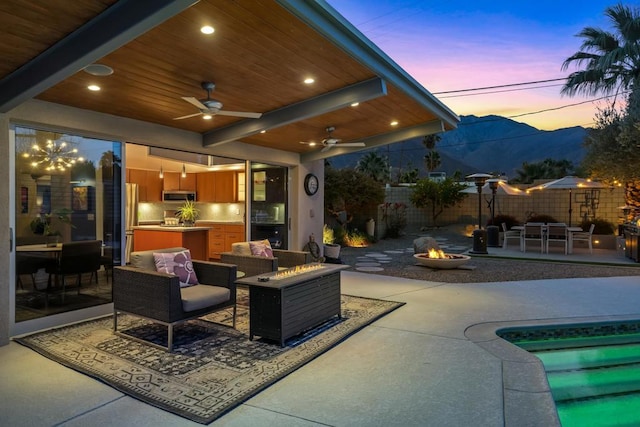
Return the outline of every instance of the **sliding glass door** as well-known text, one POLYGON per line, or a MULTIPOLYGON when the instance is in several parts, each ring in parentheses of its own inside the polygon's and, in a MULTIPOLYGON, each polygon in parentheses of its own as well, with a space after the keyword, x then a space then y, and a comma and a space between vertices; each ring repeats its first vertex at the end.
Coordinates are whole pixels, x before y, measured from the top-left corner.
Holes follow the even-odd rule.
POLYGON ((121 220, 121 142, 107 140, 23 126, 15 126, 15 173, 16 193, 15 208, 16 244, 15 323, 106 304, 112 301, 110 272, 113 265, 119 264, 123 238, 121 220), (96 256, 78 256, 74 259, 66 248, 70 242, 100 240, 99 262, 95 263, 96 256), (90 263, 91 267, 79 274, 78 265, 90 263))

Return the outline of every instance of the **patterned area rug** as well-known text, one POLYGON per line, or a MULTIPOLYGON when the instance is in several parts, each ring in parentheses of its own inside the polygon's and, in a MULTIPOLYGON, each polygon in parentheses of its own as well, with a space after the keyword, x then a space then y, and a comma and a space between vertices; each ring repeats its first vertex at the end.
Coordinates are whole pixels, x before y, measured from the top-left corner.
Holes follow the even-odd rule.
MULTIPOLYGON (((403 303, 341 295, 342 319, 334 319, 287 341, 284 348, 272 341, 248 340, 248 315, 246 291, 239 290, 239 300, 236 329, 231 328, 231 310, 220 312, 177 326, 174 333, 174 352, 170 353, 132 339, 112 334, 112 316, 33 334, 15 340, 20 343, 61 364, 96 378, 120 391, 147 403, 200 423, 209 423, 382 316, 403 305, 403 303)), ((119 329, 128 334, 166 345, 166 328, 132 316, 118 315, 119 329)))

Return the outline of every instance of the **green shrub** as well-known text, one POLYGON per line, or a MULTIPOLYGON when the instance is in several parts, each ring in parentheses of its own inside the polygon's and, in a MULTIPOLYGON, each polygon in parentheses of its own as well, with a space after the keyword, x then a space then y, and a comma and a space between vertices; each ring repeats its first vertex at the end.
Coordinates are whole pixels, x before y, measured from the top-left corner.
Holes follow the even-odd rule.
POLYGON ((514 216, 501 214, 495 216, 493 223, 490 217, 488 221, 487 220, 487 225, 495 225, 499 227, 502 232, 502 226, 500 225, 504 222, 509 230, 514 226, 521 224, 514 216))
POLYGON ((548 223, 555 223, 560 222, 553 217, 549 215, 541 214, 537 214, 530 216, 527 220, 527 222, 539 222, 547 224, 548 223))
POLYGON ((596 218, 592 220, 583 220, 579 225, 584 231, 588 231, 592 223, 596 225, 594 229, 593 234, 606 235, 610 235, 614 234, 616 229, 614 225, 610 222, 604 219, 600 218, 596 218))

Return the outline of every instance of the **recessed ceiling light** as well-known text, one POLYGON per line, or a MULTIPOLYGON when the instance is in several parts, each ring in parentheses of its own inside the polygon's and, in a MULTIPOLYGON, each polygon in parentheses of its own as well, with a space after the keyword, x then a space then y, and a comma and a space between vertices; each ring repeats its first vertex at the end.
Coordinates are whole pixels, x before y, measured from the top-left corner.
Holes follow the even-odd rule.
POLYGON ((201 27, 200 31, 204 34, 210 35, 208 34, 213 34, 215 30, 213 30, 215 29, 211 26, 206 25, 206 26, 201 27))
POLYGON ((359 102, 354 102, 350 105, 353 107, 355 107, 359 105, 359 102))
POLYGON ((202 119, 208 120, 212 119, 212 115, 206 114, 202 116, 204 118, 202 119))
POLYGON ((87 88, 91 91, 99 91, 101 90, 100 86, 96 85, 89 85, 87 88))
POLYGON ((260 133, 262 134, 266 133, 266 130, 261 130, 260 133))
POLYGON ((389 125, 393 126, 397 126, 399 124, 397 120, 396 122, 395 120, 389 123, 391 124, 389 125))
POLYGON ((304 81, 305 84, 311 84, 315 82, 316 81, 312 78, 306 78, 304 81))
POLYGON ((113 74, 114 70, 112 68, 102 64, 96 64, 91 64, 85 67, 84 71, 92 75, 97 76, 107 76, 113 74))

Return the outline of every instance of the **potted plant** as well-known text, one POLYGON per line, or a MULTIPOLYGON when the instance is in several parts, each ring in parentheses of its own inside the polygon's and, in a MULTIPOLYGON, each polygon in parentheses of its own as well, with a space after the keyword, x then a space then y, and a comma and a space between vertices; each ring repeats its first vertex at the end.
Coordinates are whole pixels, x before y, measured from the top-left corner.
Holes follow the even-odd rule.
POLYGON ((335 239, 334 230, 325 224, 323 227, 323 233, 324 255, 327 258, 331 258, 338 259, 340 255, 340 245, 335 243, 335 239))
POLYGON ((199 215, 199 210, 195 207, 195 202, 190 200, 186 200, 182 206, 177 210, 176 215, 182 221, 185 226, 193 226, 195 222, 199 215))
POLYGON ((30 226, 31 229, 34 234, 45 236, 47 246, 56 246, 62 234, 61 232, 53 227, 52 218, 56 218, 61 223, 68 224, 72 227, 70 215, 73 211, 66 209, 60 209, 48 214, 41 214, 31 221, 30 226))

